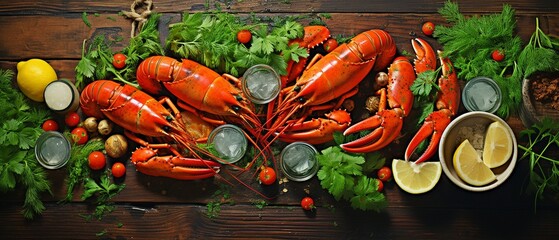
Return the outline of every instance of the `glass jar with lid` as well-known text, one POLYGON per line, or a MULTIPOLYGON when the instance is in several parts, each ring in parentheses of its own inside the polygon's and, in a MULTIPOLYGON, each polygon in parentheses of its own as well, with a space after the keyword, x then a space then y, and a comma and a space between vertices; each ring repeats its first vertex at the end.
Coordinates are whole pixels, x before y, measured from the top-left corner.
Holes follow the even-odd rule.
POLYGON ((44 167, 48 169, 57 169, 63 167, 68 161, 70 157, 71 153, 71 146, 70 142, 64 135, 59 132, 55 131, 46 131, 40 135, 36 142, 35 147, 35 154, 36 158, 40 164, 44 167))

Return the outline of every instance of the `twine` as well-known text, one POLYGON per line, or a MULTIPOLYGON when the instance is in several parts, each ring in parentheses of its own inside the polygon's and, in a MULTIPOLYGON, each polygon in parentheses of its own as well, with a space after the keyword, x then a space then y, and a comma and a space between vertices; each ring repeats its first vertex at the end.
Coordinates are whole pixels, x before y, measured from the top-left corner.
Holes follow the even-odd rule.
POLYGON ((126 17, 131 19, 133 20, 132 22, 131 37, 135 37, 134 36, 138 29, 141 29, 149 16, 152 12, 152 8, 153 2, 152 0, 134 0, 132 4, 131 5, 131 11, 122 11, 122 12, 126 17), (142 9, 145 5, 145 10, 142 11, 144 12, 139 13, 138 14, 137 9, 142 9))

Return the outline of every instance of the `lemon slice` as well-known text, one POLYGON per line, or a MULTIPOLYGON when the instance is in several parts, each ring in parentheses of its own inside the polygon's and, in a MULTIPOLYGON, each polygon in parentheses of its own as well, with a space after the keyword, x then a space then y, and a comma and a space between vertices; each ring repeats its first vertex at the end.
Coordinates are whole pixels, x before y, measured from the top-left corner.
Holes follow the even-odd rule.
POLYGON ((476 151, 469 141, 466 138, 459 146, 456 150, 453 157, 453 162, 454 168, 459 177, 464 181, 469 184, 475 186, 482 186, 494 181, 496 177, 489 167, 485 165, 476 151))
POLYGON ((512 137, 510 133, 506 127, 502 123, 498 122, 492 122, 489 126, 486 132, 483 151, 483 161, 488 167, 493 168, 501 166, 509 160, 512 155, 513 151, 513 146, 512 137))
POLYGON ((442 169, 440 162, 423 162, 417 164, 413 162, 402 160, 394 159, 392 163, 393 176, 395 181, 400 188, 408 193, 417 194, 424 193, 433 189, 439 180, 441 175, 442 169))

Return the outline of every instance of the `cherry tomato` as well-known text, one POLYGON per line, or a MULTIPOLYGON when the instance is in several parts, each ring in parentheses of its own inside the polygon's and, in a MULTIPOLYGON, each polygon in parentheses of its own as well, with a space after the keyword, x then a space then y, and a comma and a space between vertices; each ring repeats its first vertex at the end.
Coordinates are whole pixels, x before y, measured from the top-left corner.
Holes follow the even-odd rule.
POLYGON ((251 41, 252 37, 252 35, 250 31, 245 29, 241 30, 237 33, 237 39, 240 43, 245 44, 249 43, 251 41))
POLYGON ((379 169, 377 174, 379 179, 380 180, 385 182, 390 180, 392 176, 392 172, 390 168, 386 166, 383 167, 379 169))
POLYGON ((497 49, 492 52, 492 59, 498 62, 500 62, 504 60, 505 56, 504 52, 500 50, 497 49))
POLYGON ((431 22, 427 21, 422 26, 422 31, 425 35, 430 36, 432 35, 435 29, 435 24, 431 22))
POLYGON ((71 132, 73 142, 77 144, 77 145, 81 145, 85 144, 88 140, 88 134, 86 129, 81 127, 75 127, 71 132))
POLYGON ((120 162, 117 162, 113 164, 111 170, 113 176, 117 178, 123 177, 126 172, 126 168, 124 164, 120 162))
POLYGON ((378 192, 382 192, 384 187, 384 185, 383 181, 379 180, 381 179, 376 179, 378 184, 377 190, 378 192))
POLYGON ((80 122, 81 120, 79 114, 78 114, 75 112, 71 112, 67 114, 66 114, 65 118, 65 122, 67 126, 72 127, 73 127, 77 126, 80 122))
POLYGON ((301 207, 305 210, 314 210, 315 208, 314 204, 314 200, 310 197, 304 197, 301 201, 301 207))
POLYGON ((104 168, 105 167, 106 159, 105 155, 100 151, 94 151, 90 153, 88 157, 88 163, 90 168, 94 170, 100 170, 104 168))
POLYGON ((269 185, 273 184, 276 180, 276 174, 274 169, 270 167, 263 167, 259 175, 259 179, 261 183, 265 185, 269 185))
POLYGON ((42 129, 45 131, 58 131, 59 127, 57 122, 56 121, 52 119, 47 119, 42 125, 42 129))
POLYGON ((126 62, 127 56, 121 53, 118 53, 113 55, 113 66, 117 69, 121 69, 125 67, 126 65, 125 60, 126 62))
POLYGON ((334 49, 338 47, 338 43, 336 39, 332 38, 328 38, 323 44, 323 47, 325 51, 329 53, 330 52, 334 50, 334 49))

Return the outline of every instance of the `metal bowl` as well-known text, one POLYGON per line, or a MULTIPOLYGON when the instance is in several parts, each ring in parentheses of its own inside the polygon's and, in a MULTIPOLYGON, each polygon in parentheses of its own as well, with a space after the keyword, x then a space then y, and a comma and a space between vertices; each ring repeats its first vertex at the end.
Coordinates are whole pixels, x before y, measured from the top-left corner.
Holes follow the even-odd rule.
POLYGON ((456 185, 466 190, 477 192, 486 191, 494 188, 505 182, 512 172, 516 164, 517 158, 517 142, 514 133, 508 124, 496 115, 490 113, 478 111, 465 113, 453 120, 445 130, 442 135, 439 146, 439 156, 443 171, 448 178, 456 185), (481 141, 481 147, 483 147, 483 140, 485 135, 485 131, 488 125, 496 121, 501 122, 508 130, 513 142, 513 153, 508 162, 503 165, 492 170, 496 176, 496 180, 484 186, 473 186, 460 179, 453 166, 453 156, 456 149, 464 139, 468 139, 476 149, 479 149, 479 141, 481 141), (479 134, 475 137, 465 133, 469 128, 482 134, 481 140, 479 134))

